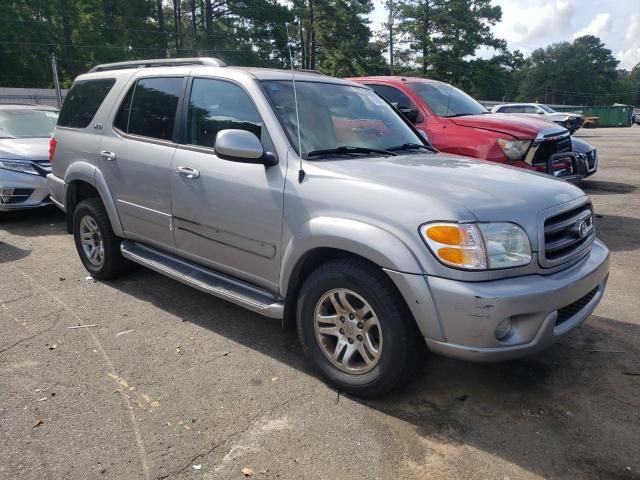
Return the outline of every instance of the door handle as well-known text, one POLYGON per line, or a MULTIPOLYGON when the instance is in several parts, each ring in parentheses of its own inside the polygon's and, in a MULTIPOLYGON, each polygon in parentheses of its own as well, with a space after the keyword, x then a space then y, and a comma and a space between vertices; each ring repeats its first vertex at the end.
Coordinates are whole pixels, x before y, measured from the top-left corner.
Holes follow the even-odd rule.
POLYGON ((177 168, 177 172, 179 175, 189 179, 194 179, 199 178, 200 174, 198 170, 190 167, 186 167, 182 166, 177 168))
POLYGON ((109 161, 113 161, 116 160, 116 155, 114 152, 106 151, 102 151, 101 150, 100 155, 103 160, 109 161))

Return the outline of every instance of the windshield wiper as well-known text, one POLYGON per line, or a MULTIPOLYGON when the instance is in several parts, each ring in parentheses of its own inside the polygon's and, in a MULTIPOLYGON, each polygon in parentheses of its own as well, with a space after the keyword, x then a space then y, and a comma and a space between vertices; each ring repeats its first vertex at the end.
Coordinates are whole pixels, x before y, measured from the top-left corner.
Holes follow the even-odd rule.
POLYGON ((395 156, 396 154, 388 150, 363 147, 347 146, 341 146, 334 148, 330 149, 316 150, 307 153, 307 158, 314 156, 318 156, 336 154, 344 154, 348 155, 355 154, 365 154, 374 153, 391 156, 395 156))
POLYGON ((387 150, 392 151, 403 150, 407 150, 424 149, 432 152, 436 152, 437 151, 433 148, 426 145, 413 143, 404 143, 404 144, 396 146, 389 147, 387 150))

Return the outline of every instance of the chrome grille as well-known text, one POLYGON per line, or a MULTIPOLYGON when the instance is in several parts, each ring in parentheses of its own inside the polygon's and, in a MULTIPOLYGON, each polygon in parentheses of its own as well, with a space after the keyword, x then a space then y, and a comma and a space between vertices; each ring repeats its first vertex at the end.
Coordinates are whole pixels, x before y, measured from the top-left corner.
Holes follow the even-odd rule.
POLYGON ((569 261, 586 252, 595 238, 595 227, 591 203, 586 203, 579 206, 551 216, 544 220, 544 243, 540 251, 540 262, 543 267, 550 268, 569 261))
POLYGON ((533 165, 546 165, 548 159, 553 155, 557 153, 562 153, 571 152, 572 148, 571 138, 567 131, 566 133, 559 135, 555 133, 550 136, 543 137, 538 145, 532 160, 533 165))

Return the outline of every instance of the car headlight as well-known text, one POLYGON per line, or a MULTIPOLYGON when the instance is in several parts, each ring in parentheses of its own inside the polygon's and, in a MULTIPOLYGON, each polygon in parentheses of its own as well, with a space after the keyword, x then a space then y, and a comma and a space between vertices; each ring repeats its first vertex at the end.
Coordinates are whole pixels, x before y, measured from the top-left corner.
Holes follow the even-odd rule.
POLYGON ((8 160, 0 159, 0 169, 2 169, 35 175, 39 175, 39 172, 32 166, 31 162, 25 161, 8 160))
POLYGON ((507 157, 512 160, 519 160, 523 159, 527 152, 532 141, 526 140, 520 140, 498 139, 498 144, 501 148, 507 157))
POLYGON ((530 263, 532 256, 529 238, 522 228, 512 223, 499 222, 472 224, 440 223, 428 223, 420 227, 421 235, 437 259, 446 265, 467 270, 482 270, 508 268, 526 265, 530 263))

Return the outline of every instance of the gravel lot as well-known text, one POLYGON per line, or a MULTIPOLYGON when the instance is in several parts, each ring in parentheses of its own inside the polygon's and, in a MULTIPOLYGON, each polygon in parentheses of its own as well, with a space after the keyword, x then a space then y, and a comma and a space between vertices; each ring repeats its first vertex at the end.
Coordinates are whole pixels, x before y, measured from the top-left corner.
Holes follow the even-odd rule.
POLYGON ((582 184, 595 203, 599 235, 612 249, 612 269, 606 298, 588 322, 550 350, 529 359, 479 366, 426 354, 418 379, 404 390, 378 401, 362 401, 341 396, 318 380, 305 363, 294 332, 281 330, 278 324, 140 268, 115 283, 94 283, 87 275, 64 228, 63 216, 54 209, 1 216, 0 223, 0 479, 241 479, 243 467, 253 470, 255 479, 532 479, 536 478, 629 479, 640 477, 640 126, 626 129, 581 130, 577 135, 600 148, 600 172, 582 184))

